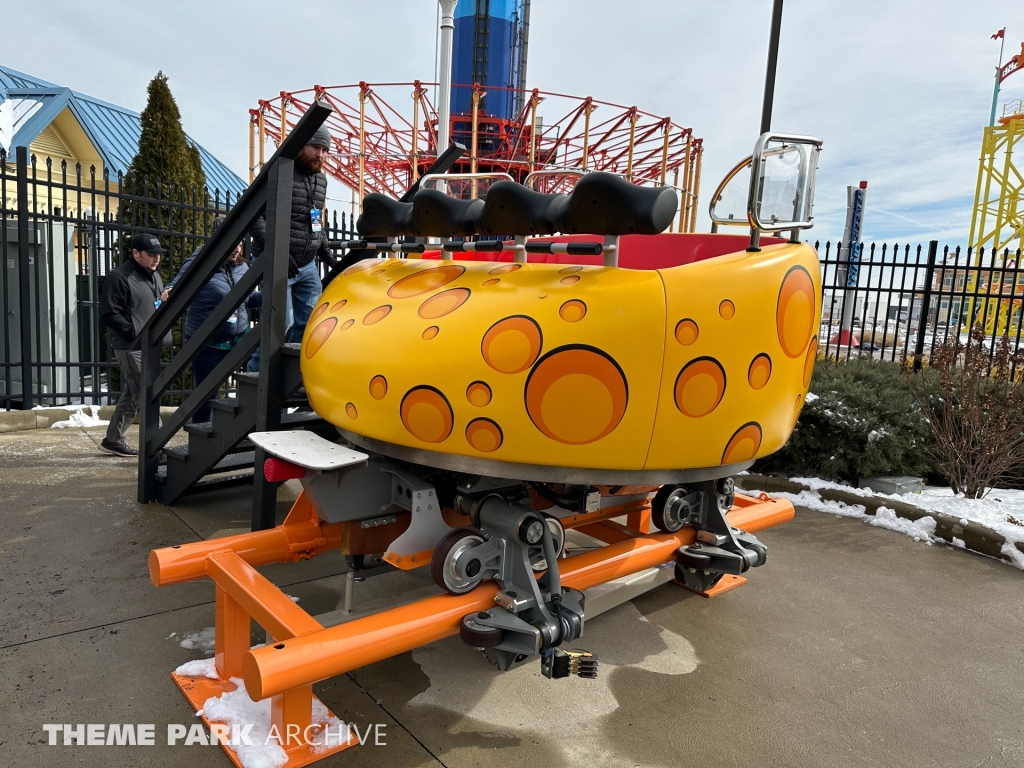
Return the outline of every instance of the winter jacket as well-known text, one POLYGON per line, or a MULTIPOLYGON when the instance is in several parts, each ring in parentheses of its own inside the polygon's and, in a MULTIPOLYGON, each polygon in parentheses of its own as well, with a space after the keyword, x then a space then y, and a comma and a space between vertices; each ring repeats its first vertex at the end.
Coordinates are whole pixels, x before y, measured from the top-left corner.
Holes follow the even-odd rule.
MULTIPOLYGON (((294 165, 289 241, 289 278, 295 277, 299 268, 308 264, 318 257, 325 258, 330 255, 325 219, 321 221, 323 229, 318 233, 312 232, 311 210, 316 209, 323 212, 326 200, 327 180, 322 172, 312 173, 297 160, 294 165)), ((253 244, 252 259, 258 258, 265 249, 265 217, 260 217, 250 232, 253 244)))
MULTIPOLYGON (((151 272, 138 264, 133 257, 128 256, 121 265, 107 275, 101 299, 100 318, 107 328, 110 346, 114 349, 131 349, 135 338, 159 305, 163 286, 159 272, 151 272)), ((169 346, 173 341, 169 330, 162 341, 162 346, 169 346)))
MULTIPOLYGON (((248 265, 244 262, 233 266, 225 262, 204 285, 190 304, 187 310, 183 332, 185 340, 190 339, 229 292, 248 270, 248 265)), ((247 309, 261 306, 262 294, 254 290, 225 322, 220 325, 207 341, 207 346, 230 346, 236 339, 249 330, 249 321, 247 309)), ((168 285, 168 289, 174 289, 180 279, 190 267, 200 250, 196 250, 183 264, 177 275, 168 285)))

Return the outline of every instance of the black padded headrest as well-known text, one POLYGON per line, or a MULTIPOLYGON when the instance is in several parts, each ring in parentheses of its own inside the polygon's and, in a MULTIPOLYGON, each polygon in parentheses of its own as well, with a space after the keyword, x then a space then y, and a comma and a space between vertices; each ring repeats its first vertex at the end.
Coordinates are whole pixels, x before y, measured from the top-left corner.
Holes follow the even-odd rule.
POLYGON ((568 197, 563 194, 547 194, 534 191, 522 185, 509 181, 498 181, 491 185, 487 192, 483 211, 477 225, 477 233, 485 235, 548 235, 556 233, 554 215, 562 201, 568 197))
POLYGON ((562 234, 595 234, 602 235, 657 234, 667 229, 677 212, 678 200, 675 191, 668 187, 647 188, 635 185, 613 173, 593 172, 582 177, 569 197, 556 214, 555 225, 562 234))
POLYGON ((362 212, 357 221, 356 227, 360 235, 364 237, 395 237, 408 234, 409 222, 412 215, 413 204, 400 202, 383 194, 371 193, 363 197, 362 212))
POLYGON ((413 209, 409 224, 410 234, 417 236, 456 237, 466 237, 476 234, 476 222, 484 206, 484 200, 460 200, 433 189, 419 189, 413 199, 413 209))

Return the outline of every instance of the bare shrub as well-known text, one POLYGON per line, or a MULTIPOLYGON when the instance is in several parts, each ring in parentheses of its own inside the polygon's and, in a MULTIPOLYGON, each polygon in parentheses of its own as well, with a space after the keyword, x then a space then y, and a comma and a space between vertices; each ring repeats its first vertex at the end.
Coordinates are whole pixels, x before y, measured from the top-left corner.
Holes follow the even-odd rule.
POLYGON ((929 394, 910 372, 909 360, 904 359, 904 364, 911 386, 934 434, 934 455, 940 471, 949 481, 953 491, 969 498, 981 498, 994 484, 1024 470, 1024 352, 1011 352, 1009 340, 1005 335, 998 341, 992 359, 984 346, 985 334, 981 327, 974 327, 966 345, 957 337, 935 348, 928 364, 939 375, 939 392, 929 394))

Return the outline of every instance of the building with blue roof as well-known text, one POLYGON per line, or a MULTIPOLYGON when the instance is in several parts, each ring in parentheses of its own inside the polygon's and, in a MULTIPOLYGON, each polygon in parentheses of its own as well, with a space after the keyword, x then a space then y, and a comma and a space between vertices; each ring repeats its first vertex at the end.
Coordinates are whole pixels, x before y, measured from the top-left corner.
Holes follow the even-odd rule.
MULTIPOLYGON (((112 179, 126 173, 137 152, 141 131, 141 119, 138 113, 33 77, 0 65, 0 147, 13 157, 15 146, 26 146, 41 160, 49 156, 55 165, 66 160, 70 169, 80 162, 85 177, 94 166, 98 178, 102 178, 102 169, 106 167, 112 179)), ((234 199, 247 187, 245 182, 189 136, 189 141, 198 148, 210 193, 219 191, 221 200, 228 191, 234 199)))

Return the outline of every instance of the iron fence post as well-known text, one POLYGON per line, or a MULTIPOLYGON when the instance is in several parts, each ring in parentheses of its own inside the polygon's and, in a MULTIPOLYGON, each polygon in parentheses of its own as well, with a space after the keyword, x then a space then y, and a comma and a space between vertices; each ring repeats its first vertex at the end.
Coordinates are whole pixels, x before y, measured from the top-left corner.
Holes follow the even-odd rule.
POLYGON ((20 342, 22 377, 22 408, 28 410, 33 408, 32 343, 32 305, 31 300, 29 222, 27 171, 28 165, 28 148, 24 146, 17 146, 16 153, 17 227, 19 243, 19 286, 20 326, 20 342))
MULTIPOLYGON (((937 252, 938 240, 929 241, 927 261, 925 276, 925 288, 918 325, 913 367, 915 374, 921 370, 928 316, 932 292, 932 288, 937 252)), ((932 352, 934 353, 934 338, 932 352)))

